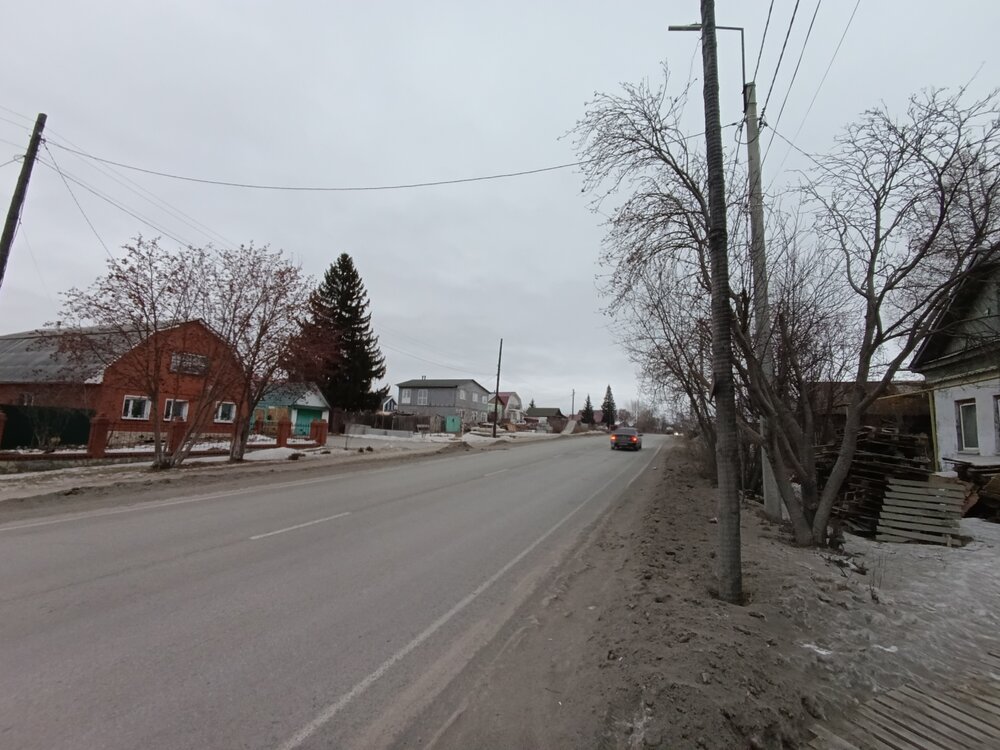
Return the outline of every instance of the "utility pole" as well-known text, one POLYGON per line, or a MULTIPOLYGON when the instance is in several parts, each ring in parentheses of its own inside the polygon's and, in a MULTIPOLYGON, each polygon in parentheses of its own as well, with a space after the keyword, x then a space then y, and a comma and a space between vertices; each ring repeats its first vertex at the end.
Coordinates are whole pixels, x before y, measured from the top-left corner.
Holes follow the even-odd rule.
POLYGON ((494 417, 492 431, 492 437, 496 438, 497 432, 498 416, 500 400, 499 398, 500 376, 502 356, 502 350, 503 340, 501 337, 499 348, 497 372, 494 405, 494 417))
MULTIPOLYGON (((746 105, 747 140, 750 195, 751 254, 753 287, 753 307, 756 356, 761 365, 762 375, 769 383, 773 376, 773 366, 771 360, 770 330, 766 252, 765 245, 761 166, 755 82, 745 83, 744 98, 746 105)), ((765 446, 760 453, 765 514, 773 521, 781 521, 781 500, 765 446)), ((759 418, 761 433, 766 442, 769 435, 768 420, 762 414, 759 418)))
POLYGON ((28 184, 47 117, 45 113, 40 113, 37 117, 16 185, 0 240, 0 286, 2 284, 14 236, 22 208, 28 184))
POLYGON ((575 409, 575 389, 572 389, 571 404, 571 415, 575 415, 576 414, 575 409))
POLYGON ((717 47, 714 0, 701 0, 701 14, 704 85, 704 107, 710 214, 709 242, 711 281, 711 314, 713 389, 716 411, 716 448, 718 484, 719 568, 719 597, 725 602, 742 603, 742 590, 739 487, 737 471, 737 431, 734 382, 732 367, 732 315, 729 296, 728 241, 726 215, 725 184, 718 74, 717 47))

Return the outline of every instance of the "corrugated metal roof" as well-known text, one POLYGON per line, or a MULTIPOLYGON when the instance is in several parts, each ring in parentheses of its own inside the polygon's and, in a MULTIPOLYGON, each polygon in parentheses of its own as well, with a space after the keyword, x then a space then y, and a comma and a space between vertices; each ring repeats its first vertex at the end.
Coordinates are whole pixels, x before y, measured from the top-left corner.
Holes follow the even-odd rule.
MULTIPOLYGON (((0 383, 70 383, 99 382, 106 366, 95 357, 71 357, 59 347, 60 340, 68 332, 57 329, 38 329, 0 336, 0 383)), ((110 336, 112 332, 99 329, 74 329, 73 333, 110 336)))

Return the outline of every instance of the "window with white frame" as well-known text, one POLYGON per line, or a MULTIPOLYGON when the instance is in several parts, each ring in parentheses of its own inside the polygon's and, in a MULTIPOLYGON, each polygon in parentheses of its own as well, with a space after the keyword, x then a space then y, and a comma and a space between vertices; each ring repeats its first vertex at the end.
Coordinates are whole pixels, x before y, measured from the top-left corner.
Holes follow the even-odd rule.
POLYGON ((405 404, 411 404, 411 389, 400 389, 400 403, 405 404))
POLYGON ((151 403, 149 398, 142 396, 125 395, 122 413, 122 419, 137 420, 146 420, 149 418, 151 403))
POLYGON ((236 408, 236 404, 232 402, 219 402, 217 406, 214 421, 220 423, 231 423, 235 421, 236 408))
POLYGON ((956 402, 958 441, 959 450, 967 452, 978 452, 979 447, 977 413, 975 399, 956 402))
POLYGON ((474 403, 478 403, 479 399, 479 394, 475 392, 472 392, 472 400, 474 403))
POLYGON ((419 389, 417 392, 417 404, 420 405, 424 405, 424 406, 428 404, 428 391, 425 389, 419 389))
POLYGON ((464 401, 466 398, 466 391, 463 389, 458 389, 458 399, 464 401))
POLYGON ((186 420, 188 412, 188 400, 166 399, 164 413, 163 417, 165 421, 170 421, 175 419, 182 420, 186 420))

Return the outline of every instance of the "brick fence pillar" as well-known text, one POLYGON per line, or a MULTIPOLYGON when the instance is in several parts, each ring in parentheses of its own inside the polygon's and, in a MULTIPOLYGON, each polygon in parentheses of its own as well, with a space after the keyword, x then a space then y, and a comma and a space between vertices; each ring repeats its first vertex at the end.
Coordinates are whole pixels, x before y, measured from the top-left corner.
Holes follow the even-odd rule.
POLYGON ((257 416, 254 421, 254 426, 253 430, 255 434, 264 434, 264 418, 261 416, 257 416))
POLYGON ((310 439, 320 446, 326 445, 329 431, 329 423, 325 420, 318 419, 313 421, 310 426, 310 439))
POLYGON ((276 442, 278 447, 285 447, 287 444, 291 434, 292 426, 290 419, 286 418, 280 418, 277 424, 276 442))
POLYGON ((106 454, 110 420, 106 417, 102 416, 98 416, 91 419, 87 447, 87 453, 90 458, 103 458, 106 454))
POLYGON ((183 443, 187 426, 186 422, 182 420, 176 420, 169 423, 168 446, 168 455, 174 455, 179 451, 183 443))

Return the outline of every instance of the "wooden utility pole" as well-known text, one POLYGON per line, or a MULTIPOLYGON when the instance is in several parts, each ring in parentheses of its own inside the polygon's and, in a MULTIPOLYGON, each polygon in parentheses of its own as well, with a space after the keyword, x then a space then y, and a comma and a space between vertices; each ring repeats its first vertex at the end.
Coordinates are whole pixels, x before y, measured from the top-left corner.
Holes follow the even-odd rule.
POLYGON ((718 486, 719 568, 719 597, 726 602, 743 603, 741 564, 740 503, 737 464, 737 430, 734 381, 732 367, 732 315, 729 297, 728 243, 721 119, 720 113, 715 12, 715 0, 701 0, 701 17, 704 82, 704 104, 710 216, 709 241, 711 279, 711 314, 713 389, 716 413, 716 443, 718 486))
MULTIPOLYGON (((751 255, 753 287, 753 306, 756 352, 764 378, 769 381, 773 378, 773 367, 771 359, 769 304, 763 205, 759 129, 756 106, 755 82, 745 83, 744 98, 746 106, 747 140, 750 198, 751 255)), ((766 516, 773 521, 781 521, 781 500, 767 453, 767 448, 763 447, 760 454, 762 473, 762 491, 766 516)), ((759 416, 761 435, 767 440, 769 432, 768 422, 766 416, 759 416)))
POLYGON ((494 416, 492 432, 492 437, 496 438, 497 432, 498 416, 500 401, 499 397, 500 377, 503 339, 501 337, 499 348, 497 374, 496 381, 494 405, 494 416))
POLYGON ((47 117, 45 113, 40 113, 37 117, 7 215, 6 220, 0 240, 0 286, 2 284, 16 229, 24 201, 28 184, 47 117))

